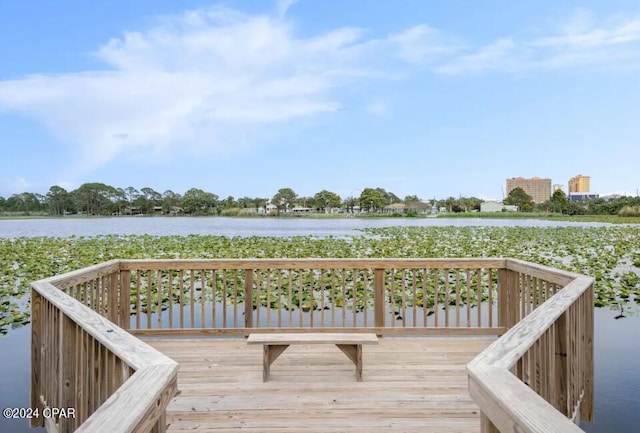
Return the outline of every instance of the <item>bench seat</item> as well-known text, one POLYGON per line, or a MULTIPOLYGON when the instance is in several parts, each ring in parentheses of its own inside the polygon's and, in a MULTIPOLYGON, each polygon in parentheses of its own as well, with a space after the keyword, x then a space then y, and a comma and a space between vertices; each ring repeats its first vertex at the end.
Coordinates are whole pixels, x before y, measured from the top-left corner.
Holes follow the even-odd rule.
POLYGON ((263 381, 268 383, 271 364, 292 344, 334 344, 355 364, 357 381, 362 381, 362 344, 378 344, 378 337, 373 333, 263 333, 251 333, 247 340, 247 344, 259 344, 263 346, 263 381))

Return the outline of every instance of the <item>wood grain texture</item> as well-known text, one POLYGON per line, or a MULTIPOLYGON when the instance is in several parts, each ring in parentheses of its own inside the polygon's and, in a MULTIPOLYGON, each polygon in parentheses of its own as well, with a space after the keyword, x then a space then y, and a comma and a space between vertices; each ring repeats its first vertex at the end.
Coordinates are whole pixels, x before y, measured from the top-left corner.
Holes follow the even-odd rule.
MULTIPOLYGON (((45 281, 31 283, 35 308, 31 311, 35 314, 32 345, 32 367, 35 377, 32 383, 32 404, 34 408, 75 408, 76 417, 47 418, 43 421, 48 431, 73 432, 132 432, 165 431, 164 411, 169 400, 175 394, 178 364, 164 355, 128 333, 92 309, 45 281)), ((100 281, 99 308, 109 303, 110 318, 118 322, 120 315, 119 278, 115 272, 94 281, 100 281)), ((42 425, 42 420, 35 420, 34 425, 42 425)))
POLYGON ((479 433, 479 410, 468 394, 465 364, 493 341, 494 337, 462 338, 457 337, 399 338, 390 337, 366 348, 362 353, 365 382, 353 381, 353 364, 331 345, 292 345, 271 368, 271 381, 262 383, 262 350, 260 345, 247 345, 245 339, 149 339, 145 341, 180 363, 178 377, 181 393, 171 400, 167 412, 168 432, 231 432, 235 431, 320 433, 325 432, 440 432, 479 433))
POLYGON ((452 268, 480 267, 485 268, 506 268, 506 259, 500 258, 463 259, 459 258, 443 259, 352 259, 348 258, 334 259, 327 259, 310 258, 306 259, 214 259, 169 260, 165 259, 149 260, 120 260, 120 270, 139 270, 172 269, 176 270, 199 269, 289 269, 293 270, 298 269, 395 269, 452 268))
POLYGON ((247 344, 284 344, 288 345, 295 344, 378 344, 378 339, 375 333, 308 333, 296 333, 292 334, 286 333, 276 333, 270 334, 254 333, 250 334, 247 340, 247 344))
POLYGON ((575 423, 582 413, 592 416, 590 402, 586 402, 585 395, 591 401, 593 367, 591 318, 593 314, 593 277, 577 276, 543 303, 539 300, 542 290, 537 278, 550 278, 545 269, 537 269, 532 276, 518 272, 529 272, 521 262, 513 268, 500 271, 502 275, 500 295, 507 293, 505 305, 500 311, 507 309, 507 326, 513 327, 467 365, 470 394, 482 409, 482 432, 500 431, 535 432, 583 432, 575 423), (521 309, 517 309, 516 295, 521 309))

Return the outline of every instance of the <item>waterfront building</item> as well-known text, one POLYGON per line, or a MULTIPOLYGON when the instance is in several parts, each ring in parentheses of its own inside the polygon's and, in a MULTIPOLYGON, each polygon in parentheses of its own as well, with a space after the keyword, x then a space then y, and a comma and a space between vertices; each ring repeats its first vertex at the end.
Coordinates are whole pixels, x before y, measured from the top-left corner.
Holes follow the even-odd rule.
POLYGON ((569 179, 568 185, 569 189, 569 194, 574 193, 586 193, 590 192, 590 176, 584 176, 580 174, 569 179))
POLYGON ((506 193, 509 194, 514 188, 521 188, 530 196, 531 196, 534 203, 542 203, 550 199, 551 195, 551 186, 552 182, 550 178, 541 178, 537 177, 529 178, 517 177, 517 178, 506 179, 506 193))

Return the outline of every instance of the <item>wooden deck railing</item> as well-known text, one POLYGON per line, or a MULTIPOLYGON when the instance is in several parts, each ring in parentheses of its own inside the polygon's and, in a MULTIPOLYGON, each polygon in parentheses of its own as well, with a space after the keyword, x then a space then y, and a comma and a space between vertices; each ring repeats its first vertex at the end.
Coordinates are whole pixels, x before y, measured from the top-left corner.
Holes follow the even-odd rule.
POLYGON ((583 432, 575 423, 582 419, 593 420, 593 278, 514 260, 507 260, 502 283, 508 294, 507 314, 514 326, 468 365, 470 394, 481 408, 482 433, 503 432, 583 432), (542 296, 545 302, 522 318, 522 313, 527 313, 526 308, 519 308, 516 300, 533 297, 542 296), (531 277, 545 279, 553 284, 550 291, 539 289, 532 292, 531 277))
POLYGON ((71 422, 58 420, 59 431, 91 431, 104 420, 113 432, 163 430, 165 406, 175 389, 176 364, 139 341, 132 335, 247 335, 257 328, 262 332, 303 332, 307 331, 348 332, 365 329, 381 335, 424 335, 443 334, 502 335, 496 343, 469 365, 470 391, 482 410, 483 431, 510 431, 509 426, 528 426, 522 431, 537 431, 518 416, 528 417, 527 407, 511 411, 511 402, 504 403, 500 391, 507 374, 515 388, 503 388, 521 394, 524 387, 541 414, 552 411, 570 425, 581 416, 589 420, 592 412, 592 278, 514 260, 497 259, 344 259, 124 260, 111 262, 33 283, 33 357, 32 404, 34 408, 65 406, 77 408, 79 416, 71 422), (109 414, 126 405, 128 417, 107 421, 109 414))
POLYGON ((441 260, 387 259, 383 260, 339 259, 301 259, 297 260, 253 260, 121 261, 122 278, 131 280, 132 319, 128 328, 133 334, 172 335, 248 334, 257 327, 263 332, 280 331, 285 327, 289 333, 311 329, 330 332, 350 331, 366 328, 381 334, 424 334, 435 333, 502 334, 507 328, 498 324, 497 309, 489 307, 498 299, 498 271, 505 259, 471 260, 441 260))
POLYGON ((49 432, 165 432, 165 408, 175 393, 178 364, 128 333, 105 318, 103 314, 117 322, 122 318, 114 313, 122 311, 117 303, 119 262, 113 261, 53 278, 32 283, 32 357, 31 406, 40 416, 31 420, 31 426, 45 426, 49 432), (64 293, 79 295, 70 288, 80 286, 88 289, 79 296, 83 303, 64 293))

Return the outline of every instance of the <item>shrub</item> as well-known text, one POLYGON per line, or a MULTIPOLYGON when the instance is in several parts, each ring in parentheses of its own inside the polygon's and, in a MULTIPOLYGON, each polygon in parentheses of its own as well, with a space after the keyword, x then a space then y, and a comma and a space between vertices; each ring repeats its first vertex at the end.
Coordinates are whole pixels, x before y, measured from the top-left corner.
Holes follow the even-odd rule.
POLYGON ((624 206, 618 213, 619 216, 626 217, 640 217, 640 206, 624 206))

